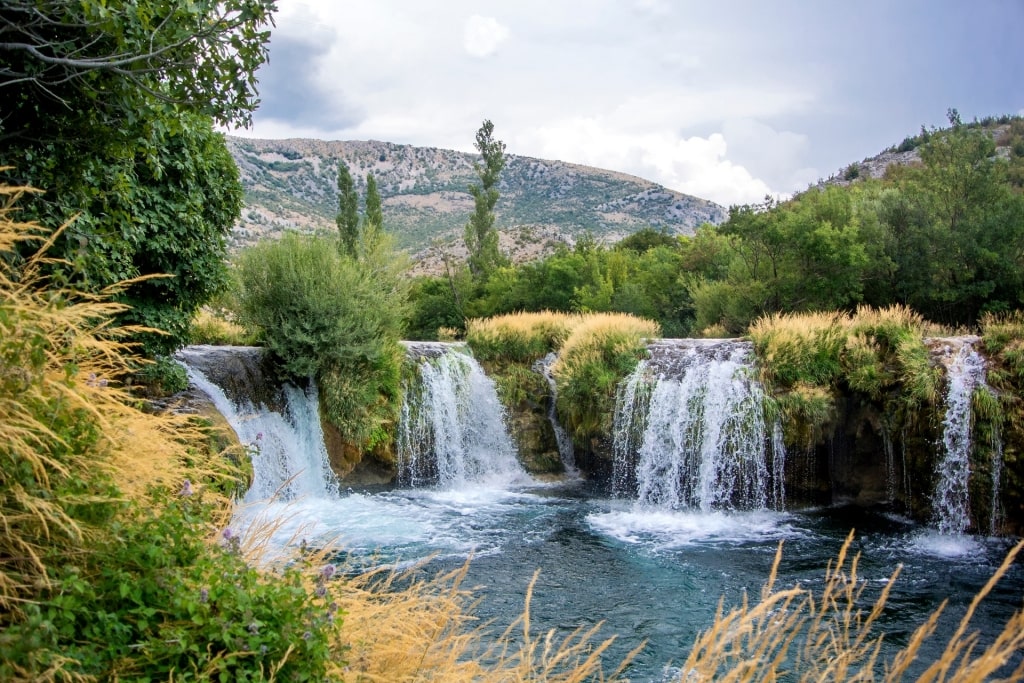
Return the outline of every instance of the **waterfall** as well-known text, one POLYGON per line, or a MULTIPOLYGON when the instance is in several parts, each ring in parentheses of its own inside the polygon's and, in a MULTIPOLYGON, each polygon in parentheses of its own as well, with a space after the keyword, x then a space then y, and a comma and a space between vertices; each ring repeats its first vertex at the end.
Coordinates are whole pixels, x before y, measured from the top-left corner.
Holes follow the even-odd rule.
POLYGON ((282 388, 284 397, 283 410, 276 410, 258 402, 254 404, 242 398, 229 399, 222 388, 213 383, 191 361, 199 351, 185 348, 178 356, 184 363, 191 383, 208 396, 233 429, 241 442, 249 451, 253 468, 253 482, 245 496, 245 502, 250 503, 269 499, 273 497, 283 500, 332 497, 338 495, 338 481, 329 464, 321 427, 316 384, 312 382, 304 390, 288 384, 282 388))
POLYGON ((964 341, 955 352, 949 350, 946 361, 948 385, 946 399, 946 410, 943 422, 943 453, 936 472, 937 482, 932 500, 934 524, 941 534, 963 534, 970 526, 970 514, 968 484, 970 473, 969 459, 972 443, 972 397, 976 388, 985 386, 985 361, 974 349, 969 341, 964 341))
POLYGON ((555 379, 551 372, 551 367, 557 359, 557 354, 552 352, 536 362, 532 369, 545 377, 549 386, 549 401, 548 418, 554 434, 561 461, 566 473, 577 477, 579 473, 576 467, 574 449, 571 438, 558 420, 556 411, 557 393, 557 387, 555 379))
POLYGON ((785 455, 779 426, 766 424, 763 386, 753 378, 753 349, 750 343, 731 340, 662 340, 650 343, 651 358, 640 362, 634 373, 620 385, 614 419, 614 459, 613 484, 619 497, 635 497, 641 505, 672 509, 694 508, 703 511, 734 508, 753 509, 784 506, 783 473, 785 455))
POLYGON ((418 347, 407 344, 416 366, 416 379, 406 384, 396 440, 400 484, 413 487, 435 485, 445 488, 457 488, 470 483, 486 483, 499 486, 528 479, 516 458, 515 448, 506 428, 504 412, 496 392, 495 386, 472 357, 461 352, 461 346, 435 344, 431 353, 416 353, 418 347))

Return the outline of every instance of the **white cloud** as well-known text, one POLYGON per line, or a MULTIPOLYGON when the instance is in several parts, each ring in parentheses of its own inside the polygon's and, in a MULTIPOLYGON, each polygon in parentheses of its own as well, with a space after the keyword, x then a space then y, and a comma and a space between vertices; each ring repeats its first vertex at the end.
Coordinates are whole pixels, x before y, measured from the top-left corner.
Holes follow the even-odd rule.
POLYGON ((464 47, 467 53, 476 57, 486 57, 495 53, 499 46, 509 37, 509 30, 494 18, 477 15, 473 15, 466 22, 464 32, 464 47))
POLYGON ((705 137, 683 137, 668 130, 634 133, 613 129, 595 118, 574 118, 542 126, 523 134, 510 149, 522 148, 524 154, 563 160, 630 173, 659 183, 672 189, 711 200, 724 205, 761 201, 766 194, 777 194, 766 182, 755 177, 745 168, 728 159, 726 139, 720 132, 705 137))

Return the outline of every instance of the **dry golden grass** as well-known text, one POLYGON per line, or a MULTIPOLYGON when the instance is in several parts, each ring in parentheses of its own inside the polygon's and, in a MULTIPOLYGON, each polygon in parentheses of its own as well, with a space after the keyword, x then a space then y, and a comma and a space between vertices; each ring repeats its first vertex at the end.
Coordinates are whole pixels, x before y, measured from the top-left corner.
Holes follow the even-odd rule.
POLYGON ((219 315, 205 307, 200 309, 192 323, 192 328, 190 334, 190 343, 195 344, 228 345, 249 345, 252 341, 252 336, 240 325, 219 315))
POLYGON ((111 320, 125 307, 108 299, 113 290, 95 296, 53 287, 42 275, 47 250, 64 228, 49 234, 37 224, 17 221, 16 202, 29 189, 2 185, 0 215, 0 335, 0 519, 5 529, 0 541, 0 610, 17 610, 23 599, 49 583, 42 554, 50 547, 77 547, 89 531, 67 512, 68 506, 111 503, 110 495, 140 496, 152 483, 175 485, 185 477, 186 467, 197 467, 191 474, 223 475, 223 468, 202 451, 188 446, 204 440, 188 417, 174 414, 154 415, 141 411, 136 400, 121 386, 137 361, 127 338, 142 328, 116 326, 111 320), (28 243, 39 244, 34 254, 23 259, 12 254, 16 246, 28 243), (113 491, 91 491, 105 481, 113 483, 113 491), (79 479, 97 484, 74 484, 79 479))
POLYGON ((487 318, 467 320, 466 339, 476 355, 483 360, 501 359, 522 362, 531 362, 560 347, 582 319, 581 315, 544 311, 515 313, 487 318))
POLYGON ((595 360, 599 357, 634 351, 637 345, 643 340, 660 337, 660 326, 655 322, 624 313, 594 313, 582 316, 580 322, 572 328, 571 332, 560 348, 558 361, 552 369, 554 374, 564 373, 571 366, 595 360))
MULTIPOLYGON (((782 550, 781 543, 768 580, 762 590, 760 602, 753 606, 744 603, 726 614, 720 605, 713 625, 697 638, 678 680, 686 683, 788 681, 882 681, 894 683, 905 680, 909 666, 920 656, 922 645, 933 633, 945 603, 915 631, 908 644, 889 661, 881 664, 879 657, 884 634, 875 629, 900 570, 896 570, 869 611, 858 607, 866 584, 857 575, 859 555, 849 559, 849 548, 854 536, 851 531, 835 562, 828 565, 823 586, 818 596, 799 585, 782 591, 774 589, 782 550)), ((1022 541, 1011 551, 983 589, 975 597, 941 655, 915 679, 921 683, 956 682, 970 683, 988 680, 1024 648, 1024 611, 1017 611, 991 645, 979 652, 977 632, 969 632, 970 622, 979 603, 1003 577, 1024 545, 1022 541)), ((1024 681, 1024 662, 1006 680, 1024 681)))

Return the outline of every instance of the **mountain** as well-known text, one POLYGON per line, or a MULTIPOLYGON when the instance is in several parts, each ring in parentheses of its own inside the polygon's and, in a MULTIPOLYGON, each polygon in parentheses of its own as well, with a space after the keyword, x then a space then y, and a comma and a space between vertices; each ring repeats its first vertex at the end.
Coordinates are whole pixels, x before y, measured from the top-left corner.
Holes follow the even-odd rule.
MULTIPOLYGON (((240 170, 246 198, 241 220, 232 234, 232 248, 238 248, 287 229, 334 231, 337 208, 337 173, 339 161, 345 160, 362 196, 367 173, 374 173, 383 202, 386 229, 430 271, 439 251, 460 256, 462 230, 474 207, 467 187, 477 181, 473 165, 477 155, 448 150, 373 141, 326 141, 309 139, 263 140, 228 136, 227 144, 240 170)), ((727 217, 726 209, 712 202, 683 194, 631 175, 563 162, 509 155, 500 183, 501 198, 496 208, 496 224, 502 234, 502 246, 517 261, 538 257, 559 242, 572 242, 575 237, 588 231, 601 240, 615 240, 648 226, 674 234, 691 234, 702 222, 719 223, 727 217)))

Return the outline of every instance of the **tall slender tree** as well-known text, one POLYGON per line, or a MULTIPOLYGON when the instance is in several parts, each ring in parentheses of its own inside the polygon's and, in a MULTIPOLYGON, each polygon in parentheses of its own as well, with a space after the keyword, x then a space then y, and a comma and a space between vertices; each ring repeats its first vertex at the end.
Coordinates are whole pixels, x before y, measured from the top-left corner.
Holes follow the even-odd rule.
POLYGON ((365 200, 366 206, 364 224, 373 224, 379 229, 383 229, 382 199, 379 193, 376 181, 372 173, 368 173, 366 179, 366 193, 365 200))
POLYGON ((342 251, 351 256, 356 256, 359 237, 358 197, 352 177, 345 162, 340 160, 337 181, 339 197, 339 211, 336 218, 342 251))
POLYGON ((493 137, 493 123, 489 120, 485 120, 476 134, 475 146, 482 158, 482 163, 475 163, 474 168, 480 180, 479 184, 470 184, 469 191, 474 198, 475 210, 465 228, 464 240, 469 253, 468 264, 474 279, 482 279, 495 268, 508 262, 499 249, 498 232, 494 226, 495 220, 494 209, 500 196, 497 186, 506 161, 505 144, 493 137))

